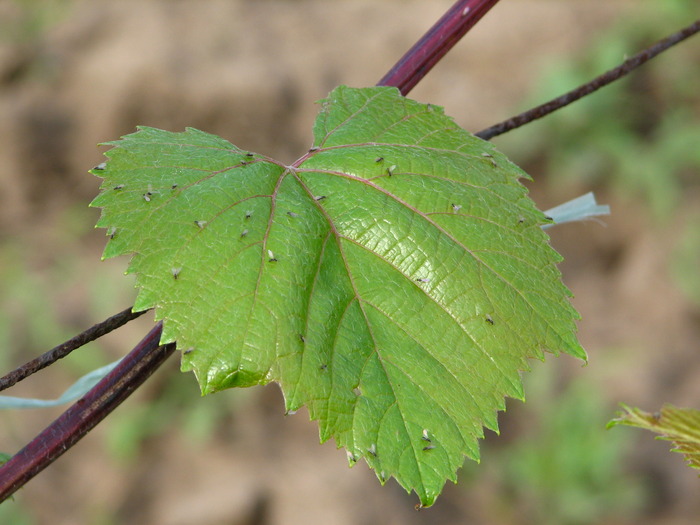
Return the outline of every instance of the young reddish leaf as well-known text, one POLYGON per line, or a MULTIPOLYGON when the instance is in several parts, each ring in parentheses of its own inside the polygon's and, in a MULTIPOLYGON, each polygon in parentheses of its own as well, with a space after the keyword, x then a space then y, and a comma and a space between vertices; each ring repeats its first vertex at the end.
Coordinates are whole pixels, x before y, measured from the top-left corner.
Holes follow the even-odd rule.
POLYGON ((700 411, 692 409, 677 408, 668 404, 663 406, 660 412, 650 413, 622 404, 623 410, 618 417, 610 422, 609 426, 621 424, 646 429, 659 434, 658 439, 671 440, 674 444, 673 451, 684 454, 686 460, 692 468, 700 469, 700 411))
POLYGON ((506 396, 523 398, 519 372, 528 368, 528 357, 542 358, 545 350, 586 357, 575 336, 575 314, 555 264, 561 259, 551 248, 540 226, 548 221, 533 205, 518 179, 527 176, 489 144, 461 129, 438 107, 404 98, 392 87, 356 89, 340 86, 328 96, 315 123, 313 148, 291 165, 242 150, 220 138, 192 129, 176 134, 146 127, 111 144, 106 166, 94 173, 105 179, 94 205, 104 208, 98 226, 109 229, 105 257, 134 253, 128 271, 137 275, 137 310, 156 307, 156 318, 164 320, 163 343, 175 341, 183 353, 182 370, 193 370, 204 394, 230 387, 280 382, 288 412, 307 405, 312 418, 319 421, 321 440, 332 438, 347 449, 352 464, 363 456, 382 482, 393 476, 407 489, 416 491, 423 506, 432 505, 447 479, 453 480, 466 455, 476 460, 484 426, 494 430, 506 396))

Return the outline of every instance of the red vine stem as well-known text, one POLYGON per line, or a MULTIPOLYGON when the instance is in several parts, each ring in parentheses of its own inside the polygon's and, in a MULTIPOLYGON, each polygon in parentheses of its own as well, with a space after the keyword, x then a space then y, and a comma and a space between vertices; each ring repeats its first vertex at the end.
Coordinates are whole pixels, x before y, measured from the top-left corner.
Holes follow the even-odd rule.
POLYGON ((0 468, 0 503, 63 454, 109 414, 152 374, 175 350, 175 344, 158 346, 163 324, 159 323, 119 364, 113 371, 104 378, 91 390, 54 421, 42 432, 0 468))
POLYGON ((427 32, 391 69, 376 85, 381 86, 390 86, 397 87, 403 96, 407 95, 410 91, 432 68, 499 0, 458 0, 427 32))
POLYGON ((700 20, 693 23, 626 60, 619 66, 608 71, 589 82, 543 104, 476 133, 475 135, 485 140, 501 134, 543 117, 619 79, 666 50, 700 31, 700 20))

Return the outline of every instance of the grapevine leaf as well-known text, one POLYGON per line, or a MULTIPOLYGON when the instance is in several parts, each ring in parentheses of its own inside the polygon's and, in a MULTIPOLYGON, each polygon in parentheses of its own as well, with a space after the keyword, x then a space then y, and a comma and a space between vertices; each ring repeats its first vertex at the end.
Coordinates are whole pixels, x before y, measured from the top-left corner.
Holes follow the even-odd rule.
POLYGON ((646 429, 661 435, 656 438, 672 441, 674 445, 673 451, 684 454, 686 460, 692 468, 700 469, 700 411, 692 409, 677 408, 668 404, 664 405, 660 412, 652 413, 643 411, 638 408, 630 407, 623 404, 623 410, 618 417, 610 422, 609 426, 621 424, 646 429))
POLYGON ((523 398, 519 371, 528 369, 528 359, 562 351, 586 358, 575 336, 575 313, 555 264, 560 260, 540 226, 547 222, 517 179, 528 176, 487 143, 461 129, 438 107, 409 100, 390 87, 356 89, 340 86, 328 96, 315 123, 313 147, 290 166, 241 149, 222 139, 191 128, 178 134, 145 127, 111 144, 107 162, 92 171, 105 179, 93 206, 103 207, 98 226, 106 228, 109 240, 103 257, 134 253, 127 272, 135 273, 139 290, 135 310, 156 308, 156 318, 164 321, 162 343, 175 341, 183 352, 182 369, 195 372, 203 393, 276 381, 281 385, 288 413, 306 405, 319 426, 322 442, 332 437, 347 450, 351 464, 364 457, 383 482, 393 476, 408 490, 415 490, 423 506, 432 505, 447 479, 454 480, 465 455, 478 461, 478 441, 486 427, 497 431, 497 411, 505 409, 504 396, 523 398))

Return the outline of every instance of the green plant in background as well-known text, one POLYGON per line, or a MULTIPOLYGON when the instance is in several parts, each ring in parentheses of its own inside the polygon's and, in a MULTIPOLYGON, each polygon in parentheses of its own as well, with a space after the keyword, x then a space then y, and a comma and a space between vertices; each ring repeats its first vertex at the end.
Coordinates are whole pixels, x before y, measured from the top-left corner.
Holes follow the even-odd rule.
POLYGON ((549 368, 541 367, 532 371, 525 380, 528 396, 527 403, 521 410, 521 419, 527 422, 525 434, 513 445, 496 453, 494 459, 502 469, 501 478, 507 494, 511 494, 511 505, 525 513, 527 523, 559 525, 581 525, 593 523, 616 516, 627 516, 641 508, 645 489, 640 481, 624 471, 625 451, 628 441, 626 436, 603 431, 610 414, 610 407, 602 398, 600 388, 587 377, 579 378, 557 391, 557 374, 549 368))
POLYGON ((0 41, 21 42, 31 43, 46 32, 48 28, 58 23, 69 12, 69 4, 64 0, 11 0, 3 6, 3 15, 0 19, 0 41))
POLYGON ((700 257, 700 214, 693 211, 688 214, 686 221, 686 225, 681 234, 678 242, 673 252, 671 265, 672 275, 685 295, 700 308, 700 257))
MULTIPOLYGON (((667 222, 683 202, 684 193, 689 186, 697 185, 700 168, 700 128, 697 123, 700 114, 695 103, 700 77, 700 70, 686 66, 698 61, 697 48, 689 47, 680 50, 676 59, 650 63, 633 76, 628 77, 559 111, 556 118, 537 121, 529 125, 527 135, 503 138, 520 163, 537 162, 545 173, 553 174, 549 182, 556 185, 579 183, 611 188, 624 198, 639 197, 650 207, 653 220, 667 222)), ((641 11, 633 23, 624 22, 612 28, 580 59, 549 65, 533 92, 530 100, 539 102, 582 83, 588 78, 605 70, 658 33, 660 24, 672 26, 693 16, 697 8, 697 2, 672 0, 641 11)))

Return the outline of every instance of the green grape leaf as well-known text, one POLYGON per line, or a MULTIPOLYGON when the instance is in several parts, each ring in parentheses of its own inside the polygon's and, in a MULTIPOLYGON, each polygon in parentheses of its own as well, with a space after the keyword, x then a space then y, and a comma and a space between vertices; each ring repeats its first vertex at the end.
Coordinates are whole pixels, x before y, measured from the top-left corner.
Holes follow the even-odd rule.
POLYGON ((281 385, 288 413, 306 405, 323 441, 332 438, 347 450, 351 464, 363 457, 383 482, 394 476, 402 486, 417 493, 423 506, 432 505, 447 479, 454 480, 465 455, 478 461, 478 441, 486 427, 497 431, 497 411, 505 409, 504 397, 523 398, 520 371, 528 369, 528 359, 562 351, 586 359, 575 335, 576 314, 555 264, 560 261, 540 227, 549 220, 533 205, 519 179, 528 176, 487 143, 458 127, 442 108, 403 98, 395 88, 381 87, 358 89, 340 86, 325 99, 315 124, 313 148, 290 165, 241 149, 220 138, 190 128, 178 134, 145 127, 111 144, 107 162, 92 171, 105 179, 92 205, 103 208, 98 226, 106 228, 109 240, 103 257, 134 253, 127 271, 137 275, 136 310, 152 308, 164 323, 162 343, 175 341, 183 353, 182 370, 195 372, 203 393, 276 381, 281 385))
POLYGON ((622 404, 623 411, 619 413, 617 418, 611 421, 608 426, 625 425, 641 428, 660 434, 657 438, 672 441, 674 445, 673 451, 684 454, 687 463, 693 468, 700 469, 700 411, 692 409, 678 408, 668 404, 664 405, 660 412, 652 413, 622 404))

